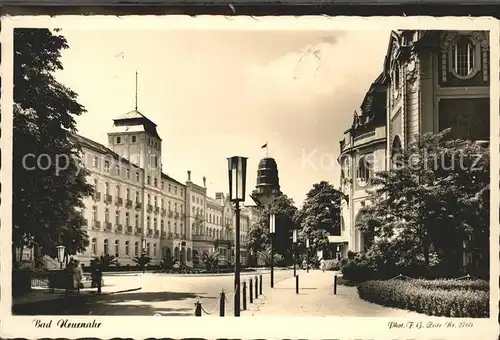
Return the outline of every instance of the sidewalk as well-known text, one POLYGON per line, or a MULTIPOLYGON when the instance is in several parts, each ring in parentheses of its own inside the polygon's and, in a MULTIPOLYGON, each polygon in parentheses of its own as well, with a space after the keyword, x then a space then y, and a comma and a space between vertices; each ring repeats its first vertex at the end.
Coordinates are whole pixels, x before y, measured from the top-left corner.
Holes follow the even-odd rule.
POLYGON ((333 272, 329 271, 311 270, 307 273, 303 270, 299 270, 299 294, 296 294, 294 277, 275 283, 274 288, 264 290, 262 295, 252 304, 247 304, 247 310, 242 312, 242 316, 273 316, 277 317, 286 316, 341 316, 374 317, 421 317, 426 315, 400 309, 390 308, 367 302, 359 298, 356 287, 350 287, 341 285, 337 285, 337 295, 333 295, 333 272))

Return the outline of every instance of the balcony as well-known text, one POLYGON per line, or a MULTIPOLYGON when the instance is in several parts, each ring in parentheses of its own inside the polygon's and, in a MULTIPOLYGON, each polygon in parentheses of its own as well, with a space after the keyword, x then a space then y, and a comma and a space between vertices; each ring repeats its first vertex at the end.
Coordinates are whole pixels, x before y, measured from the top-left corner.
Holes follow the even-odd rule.
POLYGON ((170 218, 173 217, 173 211, 169 211, 168 213, 168 217, 170 218))
POLYGON ((192 235, 192 240, 195 241, 206 241, 211 242, 216 240, 215 237, 214 237, 207 235, 192 235))
POLYGON ((166 215, 166 209, 162 208, 161 211, 161 215, 164 216, 166 215))
POLYGON ((104 202, 107 203, 112 203, 112 196, 107 194, 105 196, 104 202))
POLYGON ((157 239, 159 236, 159 230, 154 230, 154 235, 157 239))
POLYGON ((116 205, 118 206, 122 206, 123 204, 123 198, 119 197, 117 197, 116 201, 116 205))
POLYGON ((180 215, 178 212, 175 212, 175 217, 173 218, 178 219, 179 219, 180 215))
POLYGON ((154 211, 157 215, 160 211, 160 208, 157 206, 154 207, 154 211))
POLYGON ((121 224, 116 224, 116 232, 122 232, 123 228, 121 224))
POLYGON ((131 208, 132 206, 132 201, 127 199, 126 202, 126 206, 127 208, 131 208))
POLYGON ((105 230, 110 231, 112 230, 112 224, 109 222, 105 222, 105 230))
POLYGON ((133 228, 132 226, 127 226, 127 230, 125 231, 129 234, 132 234, 133 228))
POLYGON ((101 226, 100 221, 92 221, 92 228, 98 230, 100 230, 101 226))
POLYGON ((153 210, 153 206, 149 204, 148 204, 147 208, 147 212, 152 212, 153 210))
POLYGON ((100 201, 101 197, 101 193, 99 192, 95 192, 94 195, 94 200, 96 201, 100 201))
POLYGON ((138 235, 142 235, 142 228, 136 228, 135 234, 138 235))

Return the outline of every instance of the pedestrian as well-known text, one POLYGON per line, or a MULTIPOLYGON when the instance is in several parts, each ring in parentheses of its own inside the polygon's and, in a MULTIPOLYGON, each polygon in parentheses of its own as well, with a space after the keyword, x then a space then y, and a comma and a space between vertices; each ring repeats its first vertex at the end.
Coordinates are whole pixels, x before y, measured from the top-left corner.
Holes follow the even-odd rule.
POLYGON ((92 267, 92 276, 93 286, 98 288, 97 289, 97 294, 101 294, 102 276, 102 272, 101 268, 100 261, 99 259, 96 259, 93 264, 92 267))
POLYGON ((326 268, 325 261, 323 258, 320 260, 320 267, 323 273, 324 271, 325 273, 325 266, 326 268))
POLYGON ((303 259, 302 266, 303 269, 307 269, 307 262, 308 261, 304 260, 303 259))
POLYGON ((73 292, 74 288, 73 279, 73 267, 74 263, 73 262, 73 258, 70 258, 70 259, 67 264, 65 269, 66 273, 66 286, 65 293, 67 294, 73 292))
POLYGON ((76 290, 76 291, 78 295, 80 291, 80 287, 83 276, 83 269, 82 269, 78 260, 74 260, 73 263, 73 278, 72 276, 73 282, 73 286, 76 290))

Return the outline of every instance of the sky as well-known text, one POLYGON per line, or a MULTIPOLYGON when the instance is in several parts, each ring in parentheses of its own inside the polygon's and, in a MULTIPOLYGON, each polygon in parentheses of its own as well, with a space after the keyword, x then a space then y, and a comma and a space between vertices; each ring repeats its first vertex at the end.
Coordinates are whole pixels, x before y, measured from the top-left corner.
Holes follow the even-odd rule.
POLYGON ((247 194, 255 188, 258 162, 266 153, 260 146, 268 142, 268 156, 275 158, 278 165, 281 190, 300 206, 314 183, 326 180, 338 188, 341 171, 336 160, 339 153, 339 140, 351 124, 354 110, 358 110, 366 91, 382 70, 390 32, 385 30, 359 31, 280 31, 140 30, 119 30, 63 29, 60 33, 66 37, 69 47, 62 54, 63 70, 55 74, 58 80, 79 94, 78 100, 87 110, 77 121, 78 133, 107 146, 107 135, 115 118, 134 109, 136 102, 135 72, 138 71, 137 100, 138 110, 158 125, 157 129, 162 141, 163 172, 182 182, 187 180, 187 170, 191 170, 193 182, 201 184, 203 175, 207 178, 208 194, 213 197, 215 192, 228 192, 227 163, 226 158, 235 155, 248 157, 247 194))

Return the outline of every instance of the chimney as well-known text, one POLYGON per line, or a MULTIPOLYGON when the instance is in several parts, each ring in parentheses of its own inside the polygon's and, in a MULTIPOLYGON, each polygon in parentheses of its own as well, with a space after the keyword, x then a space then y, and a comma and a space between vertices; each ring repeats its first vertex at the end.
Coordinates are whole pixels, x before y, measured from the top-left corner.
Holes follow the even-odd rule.
POLYGON ((187 174, 188 178, 187 181, 190 182, 191 182, 191 171, 189 170, 188 169, 187 174))
POLYGON ((203 176, 203 187, 207 188, 206 187, 206 178, 207 177, 203 176))

